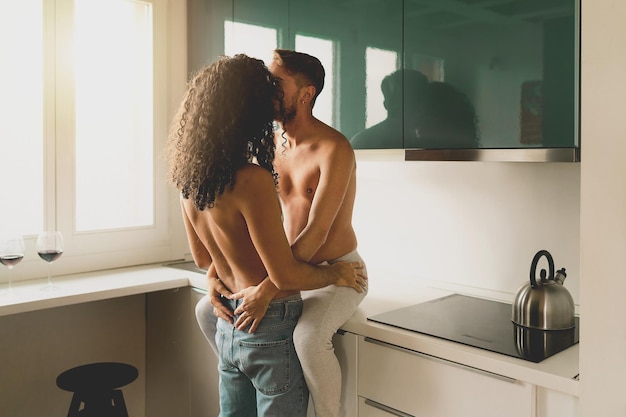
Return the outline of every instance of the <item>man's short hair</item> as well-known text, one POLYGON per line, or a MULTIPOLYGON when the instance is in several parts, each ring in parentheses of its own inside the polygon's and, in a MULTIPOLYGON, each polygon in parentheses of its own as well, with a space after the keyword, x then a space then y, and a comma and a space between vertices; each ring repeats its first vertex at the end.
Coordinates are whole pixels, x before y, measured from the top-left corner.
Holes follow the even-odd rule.
POLYGON ((324 68, 319 59, 308 54, 291 50, 281 49, 275 49, 273 59, 290 75, 295 77, 299 87, 306 85, 313 85, 316 91, 312 101, 314 103, 316 98, 321 92, 324 86, 325 72, 324 68))

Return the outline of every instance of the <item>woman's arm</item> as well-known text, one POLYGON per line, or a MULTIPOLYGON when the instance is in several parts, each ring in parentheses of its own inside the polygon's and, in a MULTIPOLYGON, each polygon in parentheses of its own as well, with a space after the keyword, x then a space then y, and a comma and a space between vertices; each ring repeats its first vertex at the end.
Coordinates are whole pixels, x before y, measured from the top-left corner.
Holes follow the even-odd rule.
POLYGON ((181 195, 180 200, 181 209, 188 242, 192 256, 197 267, 204 269, 208 269, 213 265, 211 257, 206 247, 199 237, 188 216, 184 205, 182 196, 181 195))

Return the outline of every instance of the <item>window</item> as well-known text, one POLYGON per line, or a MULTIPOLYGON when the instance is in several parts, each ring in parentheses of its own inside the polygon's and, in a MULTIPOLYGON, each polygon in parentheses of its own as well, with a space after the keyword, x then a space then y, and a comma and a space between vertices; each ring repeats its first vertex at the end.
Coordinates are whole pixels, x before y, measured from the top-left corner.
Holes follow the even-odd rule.
POLYGON ((44 95, 43 80, 43 13, 41 0, 25 0, 0 6, 0 53, 3 58, 0 70, 0 125, 2 129, 0 135, 0 176, 2 183, 2 191, 0 195, 0 231, 9 234, 15 233, 36 234, 43 226, 43 171, 44 167, 43 152, 44 115, 43 110, 44 95))
POLYGON ((153 165, 153 78, 151 4, 128 1, 105 2, 90 0, 76 0, 74 51, 75 90, 76 200, 76 231, 83 231, 148 226, 153 224, 154 218, 153 190, 154 186, 153 165), (115 210, 100 210, 107 201, 115 201, 115 210), (115 22, 115 31, 110 31, 111 23, 115 22))
POLYGON ((0 173, 5 183, 0 233, 10 228, 26 237, 27 252, 23 262, 14 271, 13 277, 17 280, 45 276, 45 264, 35 254, 34 241, 39 231, 56 229, 64 233, 65 253, 55 264, 54 273, 60 274, 172 260, 170 213, 172 191, 166 181, 163 151, 169 126, 167 60, 168 1, 160 0, 25 0, 0 6, 0 53, 12 58, 4 61, 1 70, 0 120, 4 128, 0 139, 3 148, 12 152, 1 152, 0 173))

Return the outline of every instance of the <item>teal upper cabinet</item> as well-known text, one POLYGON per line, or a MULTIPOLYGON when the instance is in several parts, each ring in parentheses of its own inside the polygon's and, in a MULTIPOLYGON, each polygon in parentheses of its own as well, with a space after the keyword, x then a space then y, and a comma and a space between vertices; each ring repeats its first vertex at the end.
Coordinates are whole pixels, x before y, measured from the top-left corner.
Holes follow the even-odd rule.
POLYGON ((307 52, 320 58, 326 69, 326 84, 314 108, 315 116, 343 132, 356 149, 499 149, 576 148, 578 144, 578 0, 240 0, 189 0, 189 67, 192 72, 222 54, 244 53, 269 61, 273 49, 277 47, 307 52))
MULTIPOLYGON (((427 75, 429 81, 415 136, 405 135, 405 147, 442 148, 465 148, 576 147, 577 71, 577 26, 574 0, 516 0, 512 1, 434 0, 411 1, 406 0, 404 14, 404 67, 417 69, 427 75)), ((406 112, 409 106, 405 104, 405 118, 414 117, 406 112)))

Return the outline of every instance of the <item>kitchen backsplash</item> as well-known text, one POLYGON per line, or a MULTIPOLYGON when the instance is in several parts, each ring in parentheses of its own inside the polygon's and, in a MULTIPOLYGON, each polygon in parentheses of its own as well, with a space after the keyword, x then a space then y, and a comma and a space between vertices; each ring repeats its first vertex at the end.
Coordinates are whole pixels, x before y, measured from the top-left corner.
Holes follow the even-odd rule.
MULTIPOLYGON (((580 164, 572 163, 432 162, 407 162, 395 160, 373 160, 358 153, 358 184, 354 223, 359 240, 359 251, 367 263, 372 285, 396 285, 401 292, 403 284, 413 284, 418 281, 430 285, 476 295, 484 295, 510 302, 519 286, 528 281, 531 261, 537 250, 546 249, 553 255, 556 269, 563 267, 568 271, 565 285, 579 305, 579 264, 580 164)), ((544 257, 538 266, 548 268, 544 257)))

